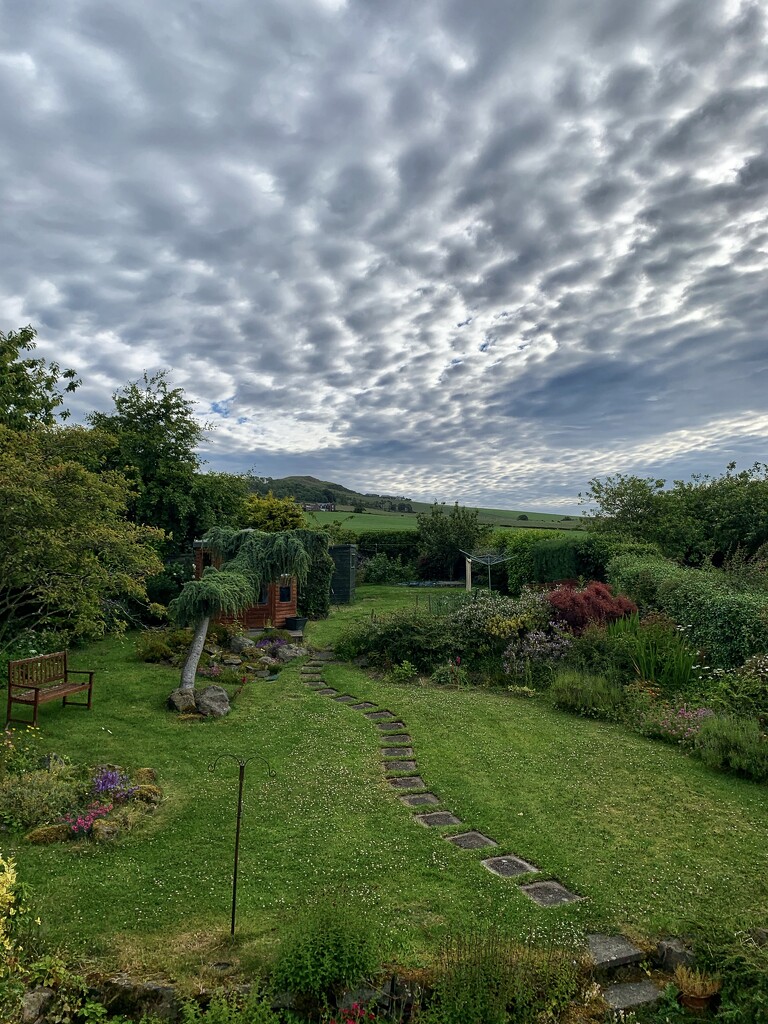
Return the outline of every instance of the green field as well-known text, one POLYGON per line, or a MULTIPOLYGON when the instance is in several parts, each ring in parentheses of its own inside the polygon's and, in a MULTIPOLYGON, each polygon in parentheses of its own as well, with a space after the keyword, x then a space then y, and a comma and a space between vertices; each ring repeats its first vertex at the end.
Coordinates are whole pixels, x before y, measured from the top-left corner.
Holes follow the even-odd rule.
MULTIPOLYGON (((496 878, 479 863, 486 852, 456 850, 441 837, 448 830, 421 828, 385 782, 379 750, 383 737, 361 714, 307 689, 294 662, 274 683, 249 682, 228 717, 217 721, 185 722, 164 710, 164 697, 177 682, 178 670, 137 661, 131 638, 104 641, 77 652, 74 665, 97 669, 93 712, 49 704, 40 712, 44 747, 87 763, 157 768, 166 799, 147 825, 108 847, 85 842, 32 847, 8 833, 2 847, 16 858, 49 941, 107 965, 153 969, 205 983, 208 964, 225 959, 246 973, 271 959, 285 927, 311 901, 339 892, 347 903, 375 915, 387 960, 416 967, 431 959, 444 933, 491 921, 516 932, 545 927, 567 935, 597 928, 632 929, 648 934, 684 932, 692 923, 717 919, 735 928, 757 926, 768 920, 768 788, 709 771, 672 747, 640 738, 619 727, 571 717, 536 701, 511 698, 504 691, 438 689, 421 683, 399 686, 347 664, 330 664, 325 671, 329 685, 404 717, 426 785, 467 825, 495 838, 500 851, 528 858, 586 899, 553 911, 536 908, 512 881, 496 878), (222 751, 266 756, 277 775, 270 781, 258 760, 248 768, 242 849, 238 940, 230 947, 227 940, 237 770, 232 764, 212 773, 207 766, 222 751)), ((360 587, 358 603, 308 627, 310 643, 328 644, 347 621, 415 602, 414 593, 397 588, 360 587)))
MULTIPOLYGON (((417 514, 432 508, 428 504, 413 502, 414 513, 397 513, 374 510, 369 510, 364 513, 354 513, 349 510, 342 510, 334 512, 309 512, 305 515, 311 521, 320 526, 339 521, 345 528, 358 532, 367 532, 377 530, 415 530, 417 526, 417 514)), ((557 514, 513 511, 497 509, 478 508, 479 522, 499 528, 520 529, 576 529, 584 525, 579 517, 564 517, 557 514), (528 515, 528 520, 517 520, 520 514, 528 515)))

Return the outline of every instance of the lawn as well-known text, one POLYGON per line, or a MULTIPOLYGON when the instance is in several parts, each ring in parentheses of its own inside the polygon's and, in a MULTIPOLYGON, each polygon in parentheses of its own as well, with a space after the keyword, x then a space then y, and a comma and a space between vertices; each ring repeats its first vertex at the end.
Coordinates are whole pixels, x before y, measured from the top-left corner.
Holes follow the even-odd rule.
MULTIPOLYGON (((547 926, 563 934, 595 927, 632 928, 644 934, 684 930, 689 922, 716 919, 737 926, 758 925, 768 917, 768 788, 713 773, 671 747, 634 736, 620 728, 566 716, 535 702, 484 690, 441 691, 424 685, 397 686, 348 665, 330 664, 325 671, 329 685, 402 715, 412 738, 421 773, 431 790, 467 825, 495 838, 501 852, 525 857, 587 899, 555 910, 538 909, 511 882, 494 877, 478 863, 486 852, 455 850, 436 830, 419 827, 389 788, 381 771, 379 731, 359 713, 308 690, 295 666, 283 671, 276 683, 249 682, 226 720, 183 723, 163 709, 164 698, 177 680, 174 669, 138 663, 130 639, 105 641, 75 653, 74 665, 97 669, 94 710, 90 713, 47 705, 40 714, 45 747, 87 762, 156 767, 167 798, 147 827, 108 847, 77 843, 39 848, 5 836, 51 940, 107 963, 160 969, 181 976, 199 974, 203 965, 225 958, 247 969, 271 956, 284 924, 310 901, 334 892, 375 916, 390 958, 414 966, 428 959, 445 932, 488 920, 515 930, 547 926), (258 760, 248 767, 241 856, 238 943, 223 956, 218 948, 228 929, 237 768, 230 763, 211 773, 208 764, 222 751, 265 756, 277 774, 270 780, 258 760)), ((360 603, 310 627, 310 641, 328 643, 347 619, 416 600, 412 591, 360 587, 360 603)))

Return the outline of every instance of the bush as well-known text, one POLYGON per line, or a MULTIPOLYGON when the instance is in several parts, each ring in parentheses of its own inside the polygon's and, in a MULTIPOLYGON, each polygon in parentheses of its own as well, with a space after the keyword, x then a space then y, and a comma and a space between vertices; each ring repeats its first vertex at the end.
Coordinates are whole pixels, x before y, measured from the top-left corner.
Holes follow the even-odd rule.
POLYGON ((610 720, 617 720, 624 700, 624 695, 622 689, 600 676, 588 676, 572 670, 563 669, 558 672, 553 679, 549 693, 555 706, 582 716, 610 720))
POLYGON ((384 585, 391 585, 416 579, 416 568, 410 564, 404 564, 399 556, 391 559, 385 552, 380 552, 365 562, 358 571, 357 582, 361 584, 384 585))
POLYGON ((589 625, 594 623, 603 624, 615 621, 638 610, 636 606, 623 595, 615 596, 607 585, 593 580, 581 591, 570 587, 561 587, 547 594, 547 599, 558 618, 565 623, 575 633, 580 633, 589 625))
POLYGON ((281 1018, 272 1011, 269 1000, 257 990, 250 994, 246 1001, 221 993, 214 994, 206 1008, 202 1009, 196 1002, 190 1001, 183 1004, 181 1009, 180 1024, 280 1024, 281 1018))
POLYGON ((631 654, 631 640, 626 634, 610 632, 606 627, 594 624, 586 627, 580 635, 573 638, 573 642, 566 659, 568 665, 588 675, 603 676, 614 685, 623 685, 634 677, 635 671, 631 654))
POLYGON ((420 672, 429 673, 454 652, 455 646, 446 618, 438 617, 424 611, 403 610, 379 619, 355 624, 347 628, 336 643, 336 654, 345 661, 361 656, 367 656, 372 664, 386 667, 409 660, 420 672))
POLYGON ((719 703, 735 715, 757 718, 763 727, 768 727, 768 655, 760 654, 752 657, 734 673, 722 677, 717 686, 716 695, 719 703))
POLYGON ((150 663, 164 663, 179 664, 188 651, 192 637, 192 630, 184 629, 165 627, 145 629, 136 640, 136 655, 142 661, 150 663))
POLYGON ((469 685, 469 677, 465 669, 461 664, 461 658, 457 657, 438 667, 431 675, 430 680, 433 684, 441 686, 448 686, 463 687, 469 685))
POLYGON ((768 737, 762 733, 757 721, 731 716, 713 716, 704 722, 694 741, 694 752, 709 768, 732 772, 759 781, 768 781, 768 737))
POLYGON ((573 643, 573 638, 564 627, 552 621, 545 629, 535 629, 515 638, 507 647, 503 656, 504 671, 526 685, 540 686, 549 684, 555 664, 567 656, 573 643))
POLYGON ((512 640, 534 629, 545 629, 550 617, 543 594, 524 588, 517 598, 506 597, 491 591, 476 591, 470 600, 458 607, 445 618, 455 642, 455 648, 465 660, 472 662, 491 657, 499 658, 512 640))
POLYGON ((675 577, 680 570, 674 563, 660 556, 647 556, 632 554, 622 554, 611 560, 607 568, 607 579, 615 589, 625 594, 636 603, 641 611, 663 610, 659 598, 659 589, 662 583, 675 577))
POLYGON ((671 696, 687 691, 698 681, 695 674, 697 654, 688 647, 683 631, 665 616, 653 613, 641 621, 636 613, 608 625, 607 634, 620 642, 628 653, 636 678, 659 687, 661 691, 671 696))
POLYGON ((379 966, 378 952, 372 928, 358 906, 347 906, 335 901, 328 901, 314 907, 302 915, 280 948, 272 979, 275 988, 318 1003, 332 998, 344 989, 355 985, 372 976, 379 966))
POLYGON ((412 663, 406 660, 399 664, 394 665, 390 671, 390 676, 393 682, 402 684, 406 684, 412 682, 418 678, 418 670, 412 663))
POLYGON ((0 821, 12 828, 28 829, 35 825, 54 822, 61 818, 67 811, 83 802, 87 792, 87 785, 71 765, 57 760, 51 762, 50 767, 24 772, 20 774, 8 774, 0 783, 0 821))

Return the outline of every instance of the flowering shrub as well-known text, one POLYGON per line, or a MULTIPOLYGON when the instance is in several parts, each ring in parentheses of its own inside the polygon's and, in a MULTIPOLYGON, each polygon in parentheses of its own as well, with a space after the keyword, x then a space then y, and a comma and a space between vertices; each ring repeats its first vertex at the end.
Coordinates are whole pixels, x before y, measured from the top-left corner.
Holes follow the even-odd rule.
POLYGON ((99 804, 97 801, 90 804, 86 810, 79 813, 75 812, 63 816, 62 821, 68 825, 72 834, 77 835, 90 835, 95 821, 105 816, 111 812, 113 808, 113 804, 99 804))
POLYGON ((437 668, 430 678, 431 682, 437 685, 452 686, 460 687, 465 686, 469 683, 469 678, 465 668, 461 667, 461 656, 456 656, 437 668))
POLYGON ((134 793, 137 787, 131 785, 129 777, 116 769, 104 767, 99 769, 92 781, 92 793, 97 796, 106 796, 114 802, 126 802, 134 793))
POLYGON ((6 774, 20 774, 33 770, 38 767, 42 759, 40 751, 40 731, 38 727, 29 726, 23 731, 6 728, 3 733, 0 748, 0 779, 6 774))
POLYGON ((653 702, 638 725, 639 731, 646 735, 656 737, 688 747, 692 746, 704 722, 713 715, 713 711, 705 707, 690 707, 685 704, 676 707, 665 702, 653 702))
POLYGON ((205 678, 215 679, 220 677, 222 673, 222 666, 217 663, 211 663, 210 665, 202 667, 198 667, 196 675, 205 678))
POLYGON ((572 647, 573 640, 564 625, 551 620, 544 629, 534 629, 514 639, 505 650, 503 657, 504 672, 526 683, 541 682, 547 671, 551 671, 552 666, 566 656, 572 647))
POLYGON ((356 1002, 349 1007, 342 1008, 329 1017, 324 1017, 321 1024, 363 1024, 363 1022, 375 1021, 376 1017, 373 1011, 356 1002))
POLYGON ((501 656, 504 649, 514 637, 519 637, 531 630, 545 628, 550 616, 544 595, 525 588, 518 599, 512 599, 494 592, 478 591, 473 598, 447 616, 445 620, 454 639, 455 644, 466 658, 482 658, 491 655, 501 656))
POLYGON ((622 595, 614 595, 606 584, 593 581, 580 591, 570 587, 560 587, 548 593, 546 598, 560 620, 566 624, 576 635, 593 623, 602 624, 615 621, 638 610, 635 604, 622 595))

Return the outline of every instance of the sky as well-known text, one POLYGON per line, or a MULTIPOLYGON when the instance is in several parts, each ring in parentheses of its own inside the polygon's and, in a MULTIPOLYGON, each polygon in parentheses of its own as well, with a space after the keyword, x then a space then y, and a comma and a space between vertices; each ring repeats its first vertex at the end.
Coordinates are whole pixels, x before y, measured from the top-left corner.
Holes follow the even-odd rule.
POLYGON ((69 404, 74 421, 111 406, 115 389, 164 367, 212 428, 202 452, 208 469, 276 476, 307 474, 362 490, 496 507, 575 511, 590 478, 622 472, 675 479, 765 460, 768 416, 768 3, 728 0, 350 0, 6 0, 0 7, 0 329, 35 326, 39 354, 77 369, 84 382, 69 404))

